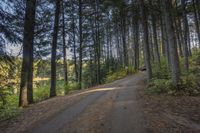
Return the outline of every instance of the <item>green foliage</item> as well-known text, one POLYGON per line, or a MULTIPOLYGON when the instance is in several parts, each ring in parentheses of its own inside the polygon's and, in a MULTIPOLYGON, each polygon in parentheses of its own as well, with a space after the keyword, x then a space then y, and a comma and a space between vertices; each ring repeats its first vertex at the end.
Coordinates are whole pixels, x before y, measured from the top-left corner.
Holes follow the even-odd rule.
POLYGON ((49 98, 49 93, 50 85, 45 83, 43 84, 41 84, 36 87, 38 88, 34 88, 33 91, 33 97, 35 102, 41 101, 49 98))
POLYGON ((116 80, 123 78, 126 76, 127 76, 127 70, 122 70, 112 73, 108 74, 105 79, 105 83, 108 83, 113 81, 116 80))
MULTIPOLYGON (((179 87, 178 90, 179 88, 178 94, 180 95, 184 95, 195 96, 200 94, 200 80, 199 82, 200 76, 198 74, 200 73, 190 73, 186 76, 183 76, 179 87)), ((199 69, 198 71, 200 71, 199 69)))
POLYGON ((129 75, 134 74, 138 71, 133 68, 135 67, 129 66, 126 71, 127 71, 127 74, 131 74, 129 75))
POLYGON ((18 108, 18 96, 16 95, 10 95, 6 97, 6 105, 2 105, 1 103, 0 110, 0 121, 2 121, 7 119, 12 118, 20 114, 21 110, 22 109, 18 108))
MULTIPOLYGON (((168 71, 167 64, 162 58, 161 63, 161 68, 159 69, 155 63, 153 66, 153 78, 149 84, 145 91, 148 93, 160 94, 179 95, 186 95, 193 96, 200 95, 200 66, 198 65, 198 61, 200 58, 200 54, 198 53, 197 53, 190 58, 190 65, 189 72, 187 73, 182 73, 181 81, 180 82, 178 86, 179 87, 174 87, 171 82, 170 77, 170 72, 168 71)), ((183 67, 183 65, 181 65, 182 72, 184 70, 183 67)), ((180 63, 183 64, 183 61, 182 58, 180 63)))
POLYGON ((170 75, 167 62, 163 57, 161 60, 161 68, 159 68, 157 64, 153 64, 152 66, 153 78, 156 79, 169 79, 170 77, 170 75))
POLYGON ((0 88, 0 100, 1 104, 0 106, 4 105, 8 103, 7 98, 10 94, 11 95, 15 94, 18 88, 17 86, 19 82, 19 77, 20 73, 19 71, 21 62, 17 59, 9 57, 5 58, 4 57, 0 57, 0 88))
POLYGON ((165 93, 172 93, 170 92, 174 90, 174 88, 171 81, 167 79, 153 79, 149 84, 148 89, 147 87, 145 91, 148 93, 158 94, 165 93))

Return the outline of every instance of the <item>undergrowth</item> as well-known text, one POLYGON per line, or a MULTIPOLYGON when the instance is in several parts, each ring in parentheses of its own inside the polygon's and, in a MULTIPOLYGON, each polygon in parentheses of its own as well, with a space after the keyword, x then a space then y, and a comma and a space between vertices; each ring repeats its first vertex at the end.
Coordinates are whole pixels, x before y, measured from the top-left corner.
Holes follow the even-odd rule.
POLYGON ((121 79, 127 76, 128 75, 136 73, 137 72, 133 69, 135 68, 129 67, 125 68, 127 69, 122 69, 118 71, 114 72, 108 74, 105 79, 105 83, 109 83, 116 80, 121 79))
POLYGON ((183 64, 182 59, 180 63, 181 65, 182 74, 180 82, 178 86, 178 87, 173 86, 172 82, 170 78, 170 73, 167 66, 167 62, 163 59, 161 61, 161 68, 158 68, 156 64, 153 65, 153 78, 150 82, 148 86, 145 90, 146 93, 155 94, 162 94, 178 96, 195 96, 200 95, 200 53, 193 55, 190 59, 190 67, 189 72, 185 73, 184 72, 183 64))

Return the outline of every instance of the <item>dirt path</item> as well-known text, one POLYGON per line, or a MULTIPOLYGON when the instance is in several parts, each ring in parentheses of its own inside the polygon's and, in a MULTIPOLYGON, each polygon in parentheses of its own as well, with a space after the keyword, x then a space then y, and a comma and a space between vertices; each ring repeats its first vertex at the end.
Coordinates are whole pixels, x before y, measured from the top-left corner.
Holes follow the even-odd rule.
POLYGON ((139 74, 136 76, 130 76, 126 78, 104 86, 95 90, 79 102, 73 105, 52 118, 50 120, 43 124, 28 131, 34 133, 42 133, 71 132, 81 132, 85 133, 92 132, 98 132, 121 133, 144 133, 144 124, 142 116, 137 104, 135 91, 139 86, 140 81, 143 80, 143 75, 139 74), (95 111, 95 116, 94 114, 95 111))
POLYGON ((30 111, 24 112, 21 117, 18 122, 9 123, 6 129, 3 130, 6 132, 19 132, 42 133, 81 133, 144 133, 146 128, 145 119, 144 121, 143 115, 140 110, 140 107, 137 102, 138 98, 136 90, 140 88, 144 88, 144 74, 141 73, 134 76, 129 76, 125 78, 103 86, 89 90, 85 90, 65 97, 55 98, 54 100, 50 100, 35 106, 31 107, 32 113, 29 119, 25 117, 29 117, 24 113, 30 113, 30 111), (44 109, 40 109, 41 118, 35 114, 34 109, 39 107, 44 109), (71 98, 71 103, 65 103, 62 101, 69 101, 71 98), (35 118, 31 122, 31 116, 35 116, 35 118), (45 113, 47 117, 43 117, 45 113), (52 111, 47 109, 54 109, 52 111), (62 98, 62 100, 59 99, 62 98))
POLYGON ((109 84, 74 92, 66 96, 60 96, 46 100, 42 102, 34 104, 29 107, 24 109, 22 113, 17 117, 0 123, 0 133, 200 133, 200 97, 185 96, 181 96, 157 95, 145 93, 144 89, 146 86, 144 82, 145 76, 142 72, 138 74, 121 79, 109 84))

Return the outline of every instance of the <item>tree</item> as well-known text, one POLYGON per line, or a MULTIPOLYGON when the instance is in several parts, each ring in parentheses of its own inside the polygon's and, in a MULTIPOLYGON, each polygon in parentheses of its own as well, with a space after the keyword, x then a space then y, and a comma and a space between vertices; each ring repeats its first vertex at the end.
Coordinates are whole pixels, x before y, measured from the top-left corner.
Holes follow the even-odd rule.
POLYGON ((57 45, 57 41, 59 26, 59 22, 60 10, 61 0, 57 0, 55 1, 56 3, 55 16, 54 23, 53 38, 52 43, 51 58, 51 84, 50 93, 50 97, 52 97, 56 96, 56 55, 57 45))
POLYGON ((81 90, 82 86, 82 45, 83 41, 82 30, 82 0, 79 0, 79 87, 81 90))
POLYGON ((150 81, 152 77, 152 72, 150 60, 149 44, 148 31, 147 19, 146 14, 146 10, 144 4, 144 0, 141 0, 139 1, 141 14, 142 20, 141 19, 143 28, 144 44, 144 52, 145 60, 145 64, 147 71, 147 77, 148 81, 150 81))
POLYGON ((195 2, 195 0, 192 0, 192 3, 194 11, 193 10, 194 14, 194 18, 196 29, 197 34, 199 43, 199 47, 200 45, 200 29, 198 20, 197 9, 195 2))
POLYGON ((181 0, 182 8, 183 12, 183 16, 184 30, 184 41, 183 45, 184 55, 184 67, 186 72, 188 72, 189 66, 189 61, 188 57, 189 55, 189 51, 188 46, 190 45, 189 42, 190 44, 189 29, 187 17, 186 11, 185 7, 186 8, 185 0, 181 0))
POLYGON ((30 1, 26 1, 25 20, 24 24, 24 28, 23 51, 23 57, 21 73, 20 93, 19 100, 19 106, 27 106, 29 102, 32 102, 32 82, 33 64, 33 48, 34 34, 35 16, 36 4, 36 0, 28 0, 30 1))
POLYGON ((180 76, 179 59, 177 49, 177 45, 175 36, 174 29, 172 13, 172 5, 171 0, 161 0, 162 8, 162 10, 165 20, 164 20, 166 24, 167 37, 169 45, 170 56, 170 60, 169 64, 170 62, 171 73, 173 85, 177 87, 180 80, 180 76))
POLYGON ((68 80, 68 74, 67 67, 66 52, 66 43, 65 36, 66 38, 65 25, 65 15, 64 8, 64 4, 63 0, 62 1, 62 31, 63 45, 63 67, 64 75, 64 79, 67 84, 68 80))
MULTIPOLYGON (((158 40, 157 33, 157 23, 156 25, 157 19, 155 13, 155 11, 151 11, 151 17, 152 21, 153 33, 154 46, 152 47, 154 47, 155 55, 156 62, 158 65, 159 70, 161 66, 160 59, 160 55, 158 45, 158 43, 157 38, 158 40)), ((153 7, 153 4, 151 0, 150 1, 150 6, 153 7)))

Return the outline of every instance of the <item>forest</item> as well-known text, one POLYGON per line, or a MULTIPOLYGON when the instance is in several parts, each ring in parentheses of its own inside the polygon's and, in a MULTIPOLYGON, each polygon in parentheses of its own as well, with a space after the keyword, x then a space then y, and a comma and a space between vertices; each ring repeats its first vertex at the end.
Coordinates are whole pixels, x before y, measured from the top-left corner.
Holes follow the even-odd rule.
POLYGON ((145 75, 144 82, 145 86, 143 91, 145 95, 157 95, 177 97, 192 97, 199 98, 200 92, 200 0, 1 0, 0 3, 0 122, 10 120, 22 114, 23 110, 41 102, 54 98, 72 94, 75 92, 81 92, 90 88, 96 87, 126 78, 125 77, 142 73, 145 75))

